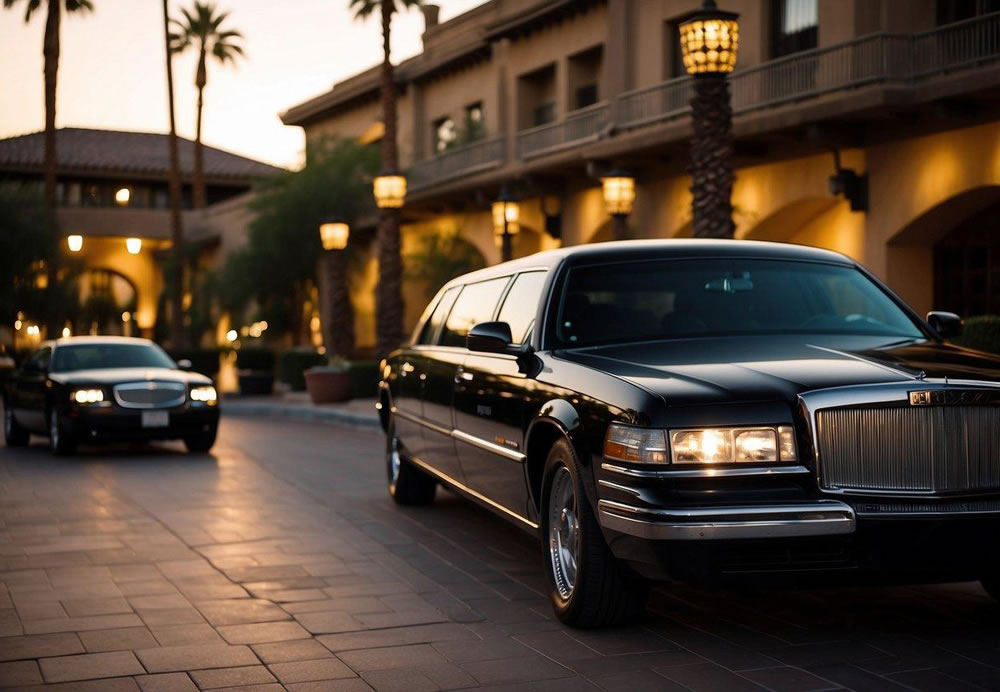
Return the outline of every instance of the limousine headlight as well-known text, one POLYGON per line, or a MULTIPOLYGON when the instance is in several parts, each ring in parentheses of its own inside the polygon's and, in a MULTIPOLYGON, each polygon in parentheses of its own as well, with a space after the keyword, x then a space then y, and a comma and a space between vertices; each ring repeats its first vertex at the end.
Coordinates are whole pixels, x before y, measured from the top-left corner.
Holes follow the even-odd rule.
POLYGON ((210 405, 214 405, 217 401, 217 393, 215 387, 210 385, 206 385, 204 386, 196 386, 191 388, 190 395, 191 401, 210 405))
POLYGON ((84 389, 79 389, 72 391, 70 397, 73 402, 82 405, 93 405, 102 403, 104 400, 104 393, 102 389, 98 388, 88 388, 84 389))
POLYGON ((764 426, 673 430, 669 431, 616 424, 611 424, 606 435, 603 452, 606 459, 636 463, 699 463, 794 462, 797 458, 793 429, 789 426, 764 426))

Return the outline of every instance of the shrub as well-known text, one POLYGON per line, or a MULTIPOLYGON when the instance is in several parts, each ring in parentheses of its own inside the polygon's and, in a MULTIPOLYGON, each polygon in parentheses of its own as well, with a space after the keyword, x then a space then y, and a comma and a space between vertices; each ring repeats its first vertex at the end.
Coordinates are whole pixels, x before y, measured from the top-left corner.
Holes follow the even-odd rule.
POLYGON ((212 378, 216 377, 220 368, 220 356, 224 349, 217 348, 200 348, 196 349, 168 349, 168 354, 176 361, 184 359, 190 360, 192 364, 192 370, 212 378))
POLYGON ((981 315, 965 319, 962 335, 953 341, 958 344, 965 347, 987 352, 1000 354, 1000 315, 981 315))
POLYGON ((273 373, 275 368, 275 354, 272 350, 265 348, 244 347, 237 351, 236 365, 238 370, 248 370, 260 372, 273 373))
POLYGON ((326 364, 326 357, 314 351, 290 350, 281 353, 278 357, 278 379, 290 386, 293 391, 305 391, 304 371, 308 368, 326 364))
POLYGON ((363 398, 372 399, 377 396, 377 386, 379 378, 378 361, 355 361, 350 363, 349 372, 351 379, 351 394, 352 398, 363 398))

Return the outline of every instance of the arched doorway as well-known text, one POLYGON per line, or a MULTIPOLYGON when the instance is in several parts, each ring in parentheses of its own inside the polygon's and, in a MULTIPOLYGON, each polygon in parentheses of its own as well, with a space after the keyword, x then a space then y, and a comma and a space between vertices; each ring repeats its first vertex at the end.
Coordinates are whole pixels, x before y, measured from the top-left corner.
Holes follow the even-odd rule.
POLYGON ((77 283, 79 308, 72 329, 75 334, 130 335, 136 333, 135 316, 138 305, 138 292, 133 282, 122 274, 113 270, 101 268, 89 268, 80 273, 77 283))

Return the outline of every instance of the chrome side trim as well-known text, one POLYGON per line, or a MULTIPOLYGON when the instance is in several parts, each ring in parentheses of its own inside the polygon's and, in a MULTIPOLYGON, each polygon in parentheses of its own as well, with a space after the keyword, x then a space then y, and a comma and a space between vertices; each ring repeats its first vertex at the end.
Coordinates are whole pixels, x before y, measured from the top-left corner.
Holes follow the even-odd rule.
POLYGON ((187 385, 181 383, 158 381, 141 381, 114 385, 112 389, 115 402, 123 408, 134 409, 160 409, 171 408, 182 405, 187 401, 187 385), (158 390, 173 392, 177 395, 172 399, 154 403, 142 403, 126 401, 121 398, 121 392, 138 391, 155 391, 158 390))
POLYGON ((631 487, 625 486, 602 479, 600 479, 597 484, 612 490, 629 494, 637 498, 641 497, 640 491, 631 487))
POLYGON ((494 501, 426 463, 414 457, 407 457, 408 461, 419 467, 426 472, 436 477, 451 487, 474 500, 515 520, 533 530, 537 530, 539 525, 494 501))
POLYGON ((776 538, 846 534, 853 533, 856 527, 855 513, 849 505, 834 501, 822 501, 810 504, 768 506, 706 507, 679 509, 647 509, 608 500, 599 500, 598 507, 601 524, 606 528, 646 539, 661 540, 710 540, 776 538))
POLYGON ((446 436, 452 436, 452 430, 430 422, 422 418, 401 410, 394 406, 391 409, 391 413, 414 423, 422 426, 446 436))
POLYGON ((524 463, 526 455, 495 443, 487 441, 454 428, 450 433, 454 439, 461 441, 493 453, 515 462, 524 463))
POLYGON ((765 467, 761 466, 751 466, 736 468, 699 468, 652 470, 636 469, 606 462, 602 462, 601 466, 602 470, 621 475, 634 478, 653 479, 682 478, 738 477, 749 476, 764 476, 798 474, 806 474, 810 473, 809 469, 802 465, 765 467))

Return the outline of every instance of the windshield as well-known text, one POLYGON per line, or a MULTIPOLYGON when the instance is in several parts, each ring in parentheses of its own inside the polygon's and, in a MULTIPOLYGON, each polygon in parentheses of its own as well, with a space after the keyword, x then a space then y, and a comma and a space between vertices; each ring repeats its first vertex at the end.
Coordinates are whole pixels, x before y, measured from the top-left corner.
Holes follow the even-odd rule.
POLYGON ((751 259, 686 259, 625 262, 571 268, 563 289, 556 321, 556 342, 565 347, 675 338, 793 333, 880 335, 901 339, 917 339, 925 336, 917 324, 876 284, 855 267, 811 262, 751 259))
POLYGON ((154 344, 134 343, 89 343, 87 344, 61 345, 56 348, 52 362, 51 372, 65 372, 81 370, 111 368, 176 368, 176 364, 163 350, 154 344))

